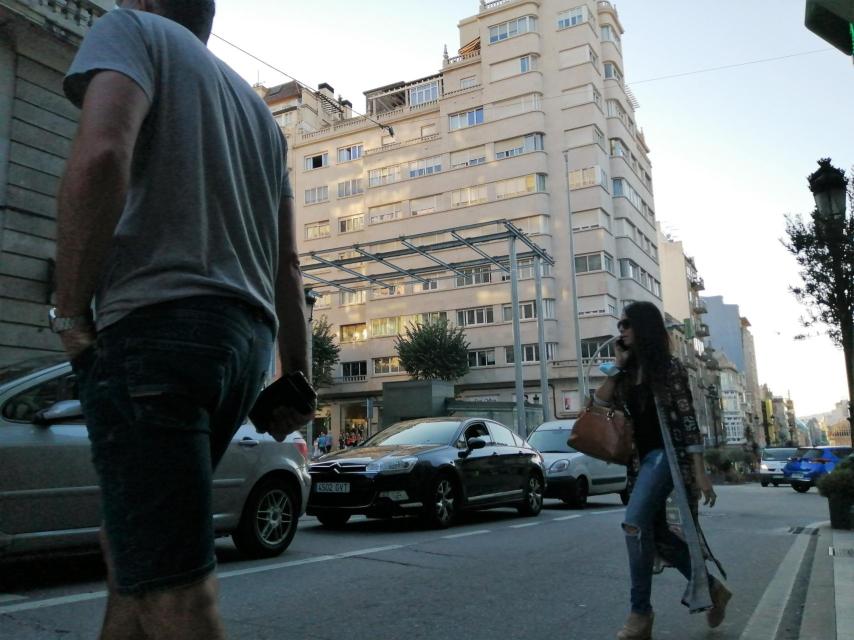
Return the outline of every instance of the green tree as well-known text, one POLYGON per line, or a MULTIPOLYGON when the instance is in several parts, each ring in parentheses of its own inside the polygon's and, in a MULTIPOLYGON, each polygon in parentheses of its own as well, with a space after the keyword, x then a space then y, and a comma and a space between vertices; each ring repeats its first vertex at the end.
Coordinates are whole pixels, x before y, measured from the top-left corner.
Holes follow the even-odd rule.
POLYGON ((332 373, 339 360, 340 347, 336 342, 331 326, 325 314, 312 322, 312 383, 316 387, 332 384, 332 373))
POLYGON ((437 379, 452 382, 465 375, 469 371, 468 354, 469 344, 462 329, 453 327, 445 320, 423 324, 407 325, 404 335, 398 335, 395 343, 397 354, 403 367, 415 380, 437 379))
POLYGON ((801 286, 791 287, 791 291, 806 308, 806 316, 801 319, 805 327, 821 327, 835 344, 842 347, 846 369, 850 406, 854 408, 854 191, 841 170, 832 167, 828 158, 819 161, 820 169, 810 177, 811 185, 821 173, 824 179, 835 180, 837 185, 848 186, 848 211, 842 202, 842 210, 825 216, 816 208, 806 221, 803 216, 787 216, 786 232, 788 237, 783 243, 800 267, 801 286))

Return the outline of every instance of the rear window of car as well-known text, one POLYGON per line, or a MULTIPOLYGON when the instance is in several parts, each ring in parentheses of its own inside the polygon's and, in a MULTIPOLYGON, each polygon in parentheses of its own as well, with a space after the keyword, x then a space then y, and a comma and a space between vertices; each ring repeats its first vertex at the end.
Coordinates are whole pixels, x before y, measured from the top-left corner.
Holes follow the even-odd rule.
POLYGON ((783 449, 765 449, 762 454, 762 459, 768 461, 783 461, 794 455, 796 450, 789 448, 783 449))
POLYGON ((848 447, 844 447, 842 448, 838 448, 833 450, 834 455, 840 458, 844 458, 852 453, 852 448, 848 447))
POLYGON ((567 444, 567 440, 571 432, 568 428, 558 430, 539 430, 534 432, 529 438, 529 443, 537 450, 544 453, 574 453, 576 450, 567 444))
POLYGON ((802 448, 797 450, 796 457, 807 459, 813 459, 817 458, 822 457, 822 451, 818 449, 806 449, 802 448))

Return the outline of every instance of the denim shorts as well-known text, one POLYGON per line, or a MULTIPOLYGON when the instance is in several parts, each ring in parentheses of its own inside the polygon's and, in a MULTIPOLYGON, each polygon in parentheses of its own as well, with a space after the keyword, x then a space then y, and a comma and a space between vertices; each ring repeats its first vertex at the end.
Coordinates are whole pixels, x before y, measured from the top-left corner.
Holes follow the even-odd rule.
POLYGON ((212 491, 212 474, 259 392, 272 359, 273 330, 263 312, 234 298, 196 297, 140 308, 99 333, 95 345, 74 359, 72 365, 79 379, 81 399, 102 494, 103 520, 109 542, 115 588, 121 594, 137 594, 195 583, 207 576, 215 567, 212 491))

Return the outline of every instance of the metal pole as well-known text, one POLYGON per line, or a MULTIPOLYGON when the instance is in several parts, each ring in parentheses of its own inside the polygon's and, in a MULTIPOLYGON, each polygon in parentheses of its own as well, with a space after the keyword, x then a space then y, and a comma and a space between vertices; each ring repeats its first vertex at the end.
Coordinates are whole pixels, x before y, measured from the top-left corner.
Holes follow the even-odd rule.
POLYGON ((511 298, 513 325, 515 378, 515 386, 517 421, 516 425, 517 433, 523 438, 527 437, 524 396, 523 370, 522 365, 521 328, 519 306, 518 281, 518 269, 516 249, 516 237, 512 236, 509 241, 510 276, 511 280, 511 298))
POLYGON ((570 189, 569 154, 567 150, 564 153, 566 180, 567 207, 569 222, 569 245, 570 252, 569 261, 572 284, 572 303, 573 323, 575 334, 579 404, 579 412, 585 403, 587 394, 586 383, 583 369, 582 352, 582 343, 579 316, 577 284, 577 275, 575 265, 575 250, 570 189))
POLYGON ((536 256, 534 260, 535 281, 537 316, 538 338, 538 342, 540 354, 539 363, 541 394, 543 409, 543 421, 546 422, 552 420, 551 409, 551 403, 549 400, 549 395, 547 365, 547 355, 544 331, 544 307, 542 289, 542 280, 541 271, 542 261, 540 257, 536 256))
MULTIPOLYGON (((313 383, 313 327, 312 322, 314 305, 317 300, 317 294, 309 287, 304 290, 305 301, 308 312, 307 332, 308 370, 306 374, 309 381, 313 383)), ((306 426, 306 435, 307 445, 310 457, 313 451, 314 416, 306 426)))

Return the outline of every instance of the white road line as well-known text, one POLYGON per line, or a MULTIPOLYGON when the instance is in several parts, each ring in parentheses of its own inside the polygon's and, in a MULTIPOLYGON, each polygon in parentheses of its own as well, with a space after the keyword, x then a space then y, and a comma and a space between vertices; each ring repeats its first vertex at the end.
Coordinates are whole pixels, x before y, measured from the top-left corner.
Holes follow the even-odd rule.
POLYGON ((13 594, 0 594, 0 603, 15 602, 28 599, 27 597, 13 594))
POLYGON ((558 522, 562 521, 566 521, 583 517, 579 514, 573 514, 575 515, 561 516, 563 517, 554 518, 553 521, 558 522))
POLYGON ((483 534, 490 533, 490 530, 477 530, 473 531, 457 534, 442 536, 442 539, 454 539, 483 534))
POLYGON ((106 590, 82 594, 72 595, 10 605, 0 606, 0 615, 5 614, 36 609, 58 606, 62 605, 101 599, 105 598, 107 594, 106 590))
POLYGON ((527 523, 514 525, 510 525, 509 528, 514 529, 518 529, 530 527, 537 526, 541 524, 541 522, 530 522, 532 523, 527 523))
POLYGON ((617 513, 621 513, 625 511, 625 507, 621 509, 613 509, 604 511, 600 511, 590 512, 586 514, 591 516, 604 515, 612 514, 617 513))
MULTIPOLYGON (((777 636, 784 612, 793 590, 796 578, 805 556, 812 537, 807 535, 797 535, 795 541, 774 575, 742 633, 739 640, 774 640, 777 636)), ((812 528, 819 523, 808 526, 812 528)))

